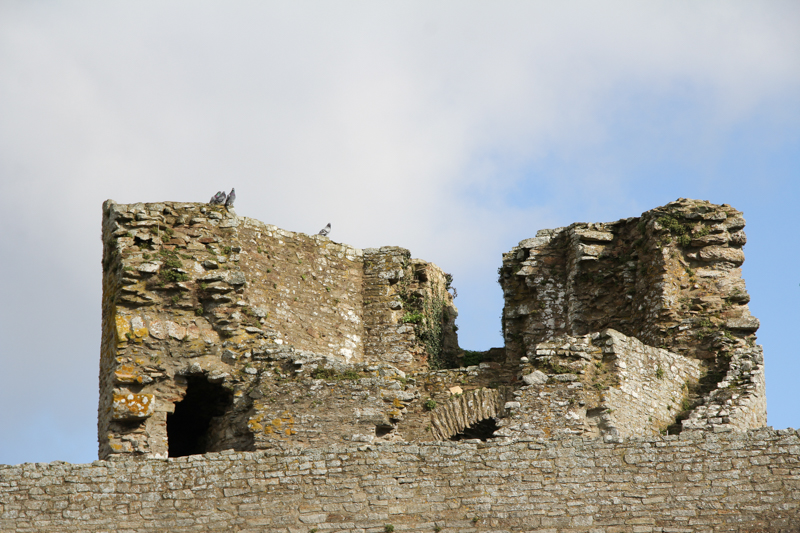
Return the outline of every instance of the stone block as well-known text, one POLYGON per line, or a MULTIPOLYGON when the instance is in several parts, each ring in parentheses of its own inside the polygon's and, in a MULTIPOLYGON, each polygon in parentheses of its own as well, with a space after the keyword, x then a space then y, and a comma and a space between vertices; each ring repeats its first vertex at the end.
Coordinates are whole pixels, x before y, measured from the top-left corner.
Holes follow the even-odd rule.
POLYGON ((136 393, 122 392, 113 394, 113 413, 112 418, 115 420, 134 420, 147 418, 153 414, 155 407, 155 396, 152 394, 142 394, 136 393))

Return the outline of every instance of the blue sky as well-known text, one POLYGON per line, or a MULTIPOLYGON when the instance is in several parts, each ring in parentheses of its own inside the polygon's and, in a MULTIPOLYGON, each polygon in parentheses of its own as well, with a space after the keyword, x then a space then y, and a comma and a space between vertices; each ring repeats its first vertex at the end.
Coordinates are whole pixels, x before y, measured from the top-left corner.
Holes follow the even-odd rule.
POLYGON ((0 4, 0 215, 3 232, 0 249, 0 363, 0 463, 95 460, 101 276, 100 209, 102 201, 206 201, 217 189, 237 187, 237 213, 296 231, 314 232, 331 220, 333 239, 360 247, 399 245, 455 274, 461 347, 479 349, 500 345, 501 293, 495 277, 502 253, 540 229, 582 221, 609 221, 637 215, 682 196, 730 204, 746 214, 748 242, 743 270, 766 359, 769 423, 776 427, 800 427, 800 389, 793 383, 800 370, 793 343, 800 313, 800 253, 793 242, 800 178, 800 7, 796 2, 384 2, 237 2, 26 2, 7 0, 0 4))

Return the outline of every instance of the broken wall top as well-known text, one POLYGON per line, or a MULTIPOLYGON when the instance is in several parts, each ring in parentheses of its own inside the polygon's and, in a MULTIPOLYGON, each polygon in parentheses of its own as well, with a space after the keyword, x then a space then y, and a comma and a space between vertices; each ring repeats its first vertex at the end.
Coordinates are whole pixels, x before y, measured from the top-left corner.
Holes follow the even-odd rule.
MULTIPOLYGON (((242 417, 253 401, 244 394, 266 360, 278 360, 289 376, 304 361, 320 366, 363 365, 390 365, 400 371, 434 365, 457 349, 454 324, 456 312, 447 277, 437 266, 411 257, 407 249, 396 247, 363 250, 331 241, 328 237, 291 232, 235 214, 223 206, 173 202, 122 205, 108 200, 103 206, 104 276, 99 423, 101 457, 113 453, 166 454, 167 442, 166 419, 185 396, 188 382, 198 375, 225 388, 242 417)), ((253 437, 244 419, 221 440, 238 449, 252 448, 253 437)))
POLYGON ((196 443, 181 443, 183 454, 229 449, 250 450, 285 444, 321 446, 343 441, 411 441, 528 436, 581 435, 611 439, 687 429, 740 430, 766 424, 762 353, 754 334, 759 322, 749 314, 741 271, 744 220, 735 208, 682 199, 634 218, 541 231, 504 255, 500 276, 505 298, 503 321, 505 347, 483 354, 464 369, 457 340, 449 274, 397 247, 359 250, 321 236, 290 232, 237 215, 221 206, 172 202, 124 205, 104 203, 104 290, 98 426, 101 458, 115 453, 172 456, 183 408, 200 415, 206 425, 196 443))
POLYGON ((499 280, 504 292, 503 328, 509 362, 534 357, 537 344, 562 335, 579 336, 612 328, 653 347, 661 348, 701 362, 704 374, 677 416, 686 420, 683 425, 701 429, 729 425, 739 429, 763 426, 766 422, 762 348, 754 343, 759 321, 749 313, 749 298, 741 274, 746 238, 742 213, 728 205, 716 205, 706 201, 681 199, 637 216, 608 223, 576 223, 564 228, 538 231, 536 237, 524 240, 504 256, 499 280))

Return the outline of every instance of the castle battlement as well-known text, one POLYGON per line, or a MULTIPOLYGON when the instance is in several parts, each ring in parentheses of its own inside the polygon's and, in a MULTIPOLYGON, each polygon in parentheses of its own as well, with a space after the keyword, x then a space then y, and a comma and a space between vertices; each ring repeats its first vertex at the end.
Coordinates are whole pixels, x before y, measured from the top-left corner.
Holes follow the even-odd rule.
POLYGON ((505 254, 498 273, 505 300, 502 323, 505 346, 482 352, 464 351, 458 345, 452 276, 396 246, 360 250, 322 236, 291 232, 237 215, 223 206, 174 202, 103 205, 103 310, 98 427, 100 461, 85 466, 60 463, 0 467, 0 531, 278 531, 288 533, 335 531, 546 531, 551 532, 800 531, 800 433, 767 428, 763 354, 754 337, 760 322, 750 314, 741 268, 745 241, 743 214, 729 206, 682 199, 638 216, 609 223, 583 223, 539 232, 505 254))

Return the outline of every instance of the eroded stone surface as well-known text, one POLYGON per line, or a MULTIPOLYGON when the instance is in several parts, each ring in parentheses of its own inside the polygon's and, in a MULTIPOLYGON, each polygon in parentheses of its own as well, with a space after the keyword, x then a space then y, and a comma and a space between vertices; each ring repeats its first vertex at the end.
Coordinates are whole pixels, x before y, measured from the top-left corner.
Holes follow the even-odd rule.
MULTIPOLYGON (((695 200, 681 199, 636 217, 609 223, 578 223, 565 228, 542 230, 505 254, 499 280, 505 293, 503 324, 508 364, 535 357, 540 343, 562 336, 582 336, 611 328, 651 346, 700 362, 700 378, 681 402, 662 403, 655 411, 671 405, 673 425, 682 420, 687 429, 741 430, 766 425, 766 406, 761 348, 754 344, 759 321, 748 313, 748 297, 739 267, 744 260, 744 217, 732 207, 695 200)), ((664 417, 653 416, 644 421, 648 431, 664 426, 664 417)), ((608 393, 615 395, 622 389, 613 386, 608 393)))
MULTIPOLYGON (((271 446, 277 440, 298 443, 351 440, 355 429, 376 435, 376 425, 387 429, 383 439, 398 439, 397 423, 404 420, 408 404, 422 397, 414 381, 397 380, 404 370, 426 369, 452 359, 458 349, 454 324, 456 313, 447 276, 436 266, 411 257, 407 250, 393 246, 363 251, 322 237, 290 232, 240 216, 220 206, 174 203, 120 205, 108 200, 104 206, 104 292, 99 421, 100 455, 131 452, 164 457, 168 453, 167 422, 187 393, 187 383, 198 376, 221 387, 219 394, 231 396, 224 415, 211 420, 205 451, 271 446), (122 398, 153 397, 160 408, 136 409, 122 398), (403 389, 388 402, 381 389, 397 385, 403 389), (373 411, 382 415, 360 416, 373 411)), ((422 420, 421 411, 413 431, 421 434, 431 422, 422 420)))
POLYGON ((229 404, 209 422, 205 451, 266 449, 276 445, 330 446, 343 442, 419 442, 460 438, 488 419, 496 424, 495 438, 587 436, 612 440, 686 430, 731 431, 762 426, 766 421, 761 350, 754 342, 758 321, 748 313, 748 296, 738 268, 743 260, 744 220, 736 209, 693 200, 680 200, 637 217, 604 224, 580 224, 538 232, 505 255, 500 279, 506 302, 503 318, 506 347, 481 354, 480 364, 460 368, 464 355, 458 347, 450 276, 398 246, 360 250, 317 236, 295 233, 239 216, 221 207, 174 203, 121 205, 105 204, 104 323, 100 416, 101 456, 131 452, 164 457, 169 449, 168 422, 194 379, 216 385, 229 404), (130 394, 152 394, 156 407, 143 416, 125 415, 111 399, 130 394))
POLYGON ((506 300, 503 320, 506 348, 468 354, 458 351, 449 276, 395 246, 361 251, 320 237, 291 233, 208 205, 171 203, 104 206, 104 288, 101 367, 100 454, 114 459, 76 466, 61 462, 0 467, 0 531, 212 531, 519 531, 639 533, 649 531, 795 531, 800 510, 800 435, 793 430, 751 429, 766 423, 763 356, 754 334, 760 324, 746 309, 749 299, 740 276, 745 219, 731 207, 681 199, 632 219, 541 231, 506 254, 500 274, 506 300), (193 396, 195 410, 208 415, 203 449, 188 457, 166 458, 174 438, 167 423, 193 396))

